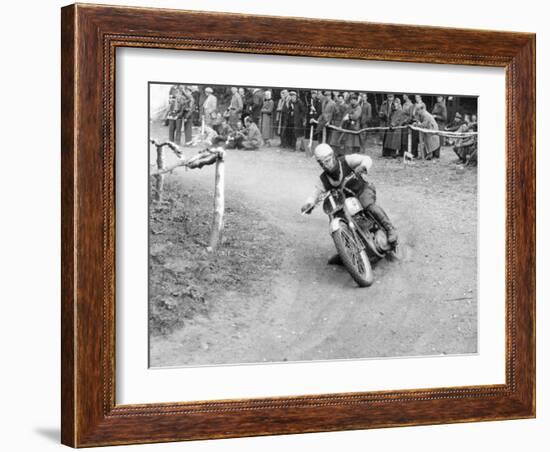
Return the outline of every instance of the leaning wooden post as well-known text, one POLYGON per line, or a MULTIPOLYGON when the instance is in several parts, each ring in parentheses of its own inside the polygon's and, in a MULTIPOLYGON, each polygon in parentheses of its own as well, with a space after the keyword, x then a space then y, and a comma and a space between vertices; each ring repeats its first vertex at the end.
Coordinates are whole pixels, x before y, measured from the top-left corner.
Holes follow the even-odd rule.
POLYGON ((307 157, 311 157, 313 154, 313 133, 314 127, 312 124, 310 127, 310 131, 308 145, 306 149, 306 155, 307 157))
POLYGON ((207 248, 209 252, 215 251, 222 239, 224 220, 224 206, 225 202, 224 189, 224 155, 223 151, 219 151, 215 169, 215 182, 214 205, 214 213, 210 241, 210 246, 207 248))
MULTIPOLYGON (((156 201, 160 202, 162 199, 163 184, 164 178, 164 174, 155 174, 156 186, 156 192, 154 198, 156 201)), ((157 168, 160 172, 160 170, 164 169, 164 159, 163 146, 156 145, 157 157, 157 168)))
POLYGON ((403 158, 403 164, 407 163, 407 159, 411 160, 411 162, 413 157, 412 150, 412 135, 413 131, 409 126, 407 129, 403 129, 407 131, 407 152, 404 153, 403 158))

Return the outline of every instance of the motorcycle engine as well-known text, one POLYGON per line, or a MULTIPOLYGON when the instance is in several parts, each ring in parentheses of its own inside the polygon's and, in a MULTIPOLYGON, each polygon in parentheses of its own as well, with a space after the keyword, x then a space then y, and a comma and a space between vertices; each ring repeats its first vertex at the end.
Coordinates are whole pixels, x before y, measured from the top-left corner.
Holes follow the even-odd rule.
POLYGON ((378 229, 375 234, 375 242, 377 250, 381 253, 384 253, 390 250, 391 247, 388 242, 386 233, 382 229, 378 229))

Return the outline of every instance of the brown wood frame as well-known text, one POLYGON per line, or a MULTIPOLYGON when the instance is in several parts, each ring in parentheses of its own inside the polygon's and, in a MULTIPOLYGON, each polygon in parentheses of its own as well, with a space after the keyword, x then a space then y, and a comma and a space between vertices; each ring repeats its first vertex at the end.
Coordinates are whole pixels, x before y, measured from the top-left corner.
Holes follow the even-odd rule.
POLYGON ((77 4, 62 8, 62 376, 62 443, 76 447, 355 429, 535 417, 535 34, 242 15, 77 4), (507 138, 506 161, 506 383, 502 385, 355 393, 191 403, 174 403, 120 406, 115 404, 115 239, 114 106, 115 52, 116 47, 141 47, 288 55, 504 67, 506 71, 507 138))

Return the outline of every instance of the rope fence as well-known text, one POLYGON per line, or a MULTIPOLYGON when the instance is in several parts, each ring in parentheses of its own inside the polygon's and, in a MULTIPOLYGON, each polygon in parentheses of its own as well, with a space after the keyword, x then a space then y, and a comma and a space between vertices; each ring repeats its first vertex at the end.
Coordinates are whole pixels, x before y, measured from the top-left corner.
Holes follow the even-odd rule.
MULTIPOLYGON (((357 130, 346 129, 330 124, 323 126, 322 135, 322 143, 326 142, 326 128, 340 133, 356 135, 364 133, 380 131, 411 130, 417 131, 421 133, 436 135, 448 138, 463 139, 477 137, 478 131, 464 132, 456 132, 423 128, 415 125, 409 124, 397 126, 381 126, 367 127, 357 130)), ((404 163, 411 162, 414 158, 412 151, 412 134, 409 132, 407 139, 407 151, 404 152, 403 157, 404 163)), ((313 134, 313 125, 310 127, 309 147, 308 154, 312 154, 313 134)), ((477 154, 477 148, 470 157, 467 163, 477 154)), ((424 159, 424 152, 419 150, 420 157, 424 159)), ((317 120, 312 120, 311 124, 319 124, 317 120)))

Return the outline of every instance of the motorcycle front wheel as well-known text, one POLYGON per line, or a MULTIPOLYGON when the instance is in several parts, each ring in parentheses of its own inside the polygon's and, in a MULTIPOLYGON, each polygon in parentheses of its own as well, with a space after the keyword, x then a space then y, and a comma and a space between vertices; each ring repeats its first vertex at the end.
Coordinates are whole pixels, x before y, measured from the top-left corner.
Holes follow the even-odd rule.
POLYGON ((357 284, 361 287, 368 287, 374 282, 374 276, 370 262, 366 252, 357 242, 352 232, 347 224, 342 223, 339 228, 332 233, 332 237, 334 241, 335 245, 344 265, 357 284))

